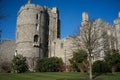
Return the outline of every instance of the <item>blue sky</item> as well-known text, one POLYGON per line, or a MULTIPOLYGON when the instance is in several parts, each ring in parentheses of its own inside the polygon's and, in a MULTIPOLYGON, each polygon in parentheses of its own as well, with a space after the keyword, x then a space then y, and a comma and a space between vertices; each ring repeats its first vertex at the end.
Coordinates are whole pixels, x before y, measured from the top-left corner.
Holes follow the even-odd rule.
MULTIPOLYGON (((51 7, 51 8, 55 6, 59 9, 59 13, 61 22, 61 38, 67 37, 69 35, 73 35, 76 31, 81 22, 81 18, 82 12, 88 12, 90 19, 94 19, 101 18, 106 21, 110 23, 111 24, 113 24, 113 20, 118 17, 118 13, 120 10, 120 0, 31 0, 31 3, 38 4, 42 6, 44 6, 51 7)), ((2 38, 5 38, 13 40, 15 39, 15 33, 16 25, 17 13, 22 5, 25 5, 27 2, 27 0, 3 0, 3 4, 2 13, 4 13, 8 15, 9 16, 1 21, 3 22, 0 22, 0 28, 1 28, 3 32, 2 33, 2 38)))

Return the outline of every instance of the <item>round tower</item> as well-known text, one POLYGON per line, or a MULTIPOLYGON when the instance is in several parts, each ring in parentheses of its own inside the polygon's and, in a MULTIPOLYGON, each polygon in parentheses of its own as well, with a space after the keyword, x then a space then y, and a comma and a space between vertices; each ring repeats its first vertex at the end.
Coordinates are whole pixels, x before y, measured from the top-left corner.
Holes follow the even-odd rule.
POLYGON ((28 3, 24 6, 22 6, 18 13, 17 20, 16 37, 16 50, 17 54, 20 54, 24 56, 25 57, 26 57, 29 70, 32 71, 34 71, 35 70, 36 62, 39 58, 41 58, 45 56, 47 56, 47 46, 46 48, 47 44, 48 36, 47 32, 48 28, 47 21, 48 20, 47 17, 46 8, 36 5, 30 3, 30 0, 28 0, 28 3))

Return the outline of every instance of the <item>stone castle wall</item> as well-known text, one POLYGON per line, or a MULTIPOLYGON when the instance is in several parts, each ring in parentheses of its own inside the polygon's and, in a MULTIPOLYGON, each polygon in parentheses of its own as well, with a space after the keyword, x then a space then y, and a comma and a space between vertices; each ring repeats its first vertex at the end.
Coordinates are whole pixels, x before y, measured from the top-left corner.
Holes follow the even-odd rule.
POLYGON ((0 63, 1 61, 4 62, 4 61, 7 62, 11 62, 11 60, 12 60, 15 53, 16 46, 15 41, 7 40, 0 43, 0 63))
MULTIPOLYGON (((120 19, 120 18, 119 18, 115 20, 116 21, 115 23, 117 24, 113 25, 112 25, 105 21, 101 19, 96 19, 94 22, 95 25, 96 23, 96 27, 99 31, 98 32, 99 36, 101 36, 100 41, 99 39, 99 44, 100 44, 98 48, 101 51, 99 52, 94 56, 93 61, 99 60, 103 60, 104 58, 104 51, 111 49, 119 49, 120 51, 119 46, 120 48, 120 40, 119 42, 120 38, 120 25, 116 23, 118 23, 118 22, 120 23, 119 21, 117 20, 120 19)), ((52 42, 52 44, 51 48, 52 48, 51 54, 52 58, 54 56, 62 58, 65 64, 66 63, 68 66, 69 64, 69 59, 72 58, 73 54, 73 51, 77 49, 77 47, 75 47, 73 42, 74 42, 76 37, 67 37, 63 39, 57 39, 52 42), (61 47, 62 46, 64 47, 61 47)), ((84 16, 83 14, 83 19, 81 23, 80 30, 83 30, 81 29, 85 27, 83 25, 87 23, 89 20, 88 15, 86 12, 84 16)), ((80 35, 82 35, 81 32, 80 35)))
POLYGON ((70 36, 69 37, 62 39, 57 39, 52 42, 51 50, 51 54, 52 53, 50 57, 58 57, 62 58, 63 62, 67 65, 71 64, 69 63, 69 59, 71 59, 73 55, 73 52, 75 49, 73 42, 74 38, 70 36))
POLYGON ((30 72, 31 71, 35 70, 33 69, 35 65, 33 64, 37 62, 35 61, 40 58, 47 57, 48 57, 48 55, 50 48, 49 48, 51 45, 51 41, 53 41, 55 39, 59 38, 59 31, 60 33, 59 28, 59 23, 58 25, 59 17, 57 8, 50 8, 44 7, 37 5, 29 3, 24 6, 22 6, 18 13, 17 21, 16 36, 16 52, 17 54, 21 54, 27 58, 27 60, 30 72))

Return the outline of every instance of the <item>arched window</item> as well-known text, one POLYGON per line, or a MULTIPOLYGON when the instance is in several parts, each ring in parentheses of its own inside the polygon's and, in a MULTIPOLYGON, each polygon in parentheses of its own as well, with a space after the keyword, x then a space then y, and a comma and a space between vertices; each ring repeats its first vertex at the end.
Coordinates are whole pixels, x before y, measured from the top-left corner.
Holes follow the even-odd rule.
POLYGON ((34 42, 36 42, 37 44, 38 40, 38 35, 35 35, 34 38, 34 42))
POLYGON ((36 30, 39 31, 39 24, 36 24, 36 30))

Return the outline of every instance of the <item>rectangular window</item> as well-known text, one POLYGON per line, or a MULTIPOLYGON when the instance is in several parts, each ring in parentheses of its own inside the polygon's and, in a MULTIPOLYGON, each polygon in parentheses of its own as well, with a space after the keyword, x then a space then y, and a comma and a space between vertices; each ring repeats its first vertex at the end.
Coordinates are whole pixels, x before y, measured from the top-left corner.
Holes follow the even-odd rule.
POLYGON ((37 13, 36 17, 37 21, 39 19, 39 15, 37 13))

